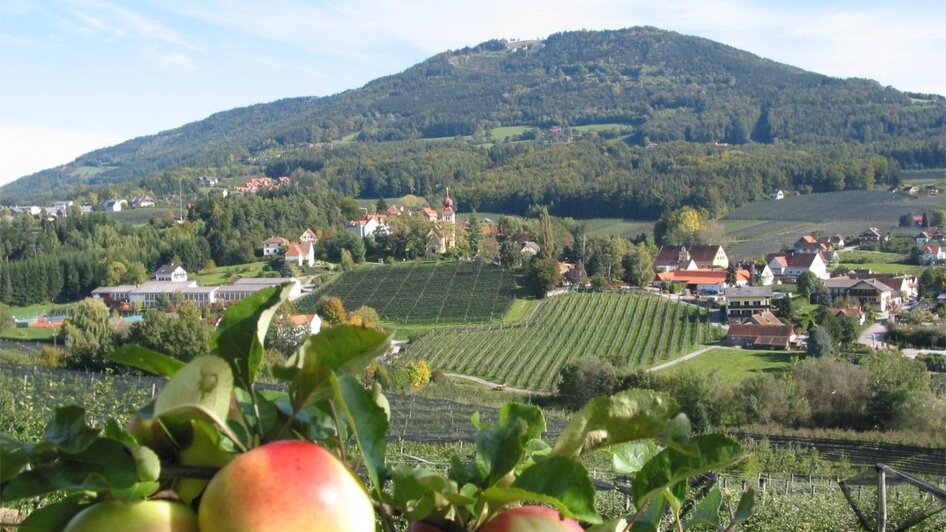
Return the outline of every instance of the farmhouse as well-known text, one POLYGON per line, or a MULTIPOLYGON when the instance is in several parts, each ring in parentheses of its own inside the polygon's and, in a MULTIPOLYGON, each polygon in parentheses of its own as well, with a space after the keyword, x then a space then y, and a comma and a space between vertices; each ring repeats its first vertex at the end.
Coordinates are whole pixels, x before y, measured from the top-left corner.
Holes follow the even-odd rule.
POLYGON ((860 243, 875 243, 889 240, 889 232, 881 230, 875 227, 869 227, 857 237, 860 243))
POLYGON ((311 267, 315 265, 315 257, 313 244, 309 242, 298 242, 300 243, 291 244, 287 250, 284 258, 288 262, 296 263, 299 266, 307 265, 307 266, 311 267))
POLYGON ((289 241, 283 237, 279 236, 273 236, 263 241, 263 256, 266 257, 278 255, 281 253, 282 246, 289 244, 289 241))
POLYGON ((104 208, 106 212, 121 212, 123 207, 129 203, 123 199, 118 199, 116 200, 109 200, 104 203, 104 208))
POLYGON ((155 206, 155 202, 150 196, 146 195, 140 195, 132 198, 131 202, 131 206, 138 208, 151 207, 155 206))
POLYGON ((924 264, 928 264, 941 261, 946 260, 946 248, 938 244, 927 244, 921 249, 922 253, 921 259, 924 264))
POLYGON ((918 284, 916 276, 910 275, 893 275, 853 272, 847 272, 846 277, 853 279, 868 279, 872 278, 886 285, 894 290, 894 294, 900 294, 901 299, 910 299, 918 296, 918 284))
POLYGON ((749 318, 754 314, 762 312, 768 312, 771 310, 772 288, 767 286, 759 287, 744 286, 740 287, 730 287, 725 290, 725 294, 727 310, 727 319, 731 321, 740 321, 749 318))
POLYGON ((726 339, 727 344, 760 349, 771 349, 788 350, 795 337, 794 331, 791 326, 782 324, 769 324, 765 325, 750 323, 730 325, 726 339))
POLYGON ((746 322, 747 323, 759 325, 783 325, 782 321, 772 313, 768 311, 753 314, 746 322))
POLYGON ((790 254, 771 254, 766 256, 766 262, 771 269, 774 276, 778 279, 784 281, 795 281, 803 272, 807 271, 811 272, 821 279, 826 279, 830 277, 827 271, 827 265, 821 253, 794 253, 790 254))
POLYGON ((781 200, 785 198, 785 196, 784 191, 780 189, 776 189, 769 194, 769 199, 774 200, 781 200))
POLYGON ((937 242, 941 243, 946 240, 946 236, 940 231, 936 229, 932 229, 930 230, 921 232, 915 236, 915 241, 917 245, 920 245, 933 242, 937 242))
POLYGON ((315 335, 320 331, 322 322, 321 318, 315 314, 290 314, 285 316, 281 316, 276 320, 275 327, 278 329, 290 329, 298 333, 315 335))
POLYGON ((666 272, 678 270, 715 269, 726 269, 729 265, 729 260, 722 246, 716 245, 695 245, 690 247, 684 246, 662 246, 659 251, 654 261, 654 268, 656 272, 666 272))
POLYGON ((900 295, 887 285, 872 278, 868 279, 853 279, 844 277, 825 279, 824 284, 832 298, 841 297, 851 297, 857 299, 862 306, 877 312, 885 312, 894 304, 898 304, 900 300, 900 295))
POLYGON ((844 308, 828 308, 829 312, 834 316, 838 318, 853 318, 857 321, 858 325, 863 325, 866 320, 866 315, 859 307, 846 307, 844 308))

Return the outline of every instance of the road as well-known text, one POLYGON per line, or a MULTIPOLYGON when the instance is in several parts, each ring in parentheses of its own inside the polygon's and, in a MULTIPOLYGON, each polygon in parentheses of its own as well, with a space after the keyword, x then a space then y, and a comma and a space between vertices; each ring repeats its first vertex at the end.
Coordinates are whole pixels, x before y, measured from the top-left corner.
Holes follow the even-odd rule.
POLYGON ((863 331, 857 341, 859 343, 873 348, 890 347, 884 342, 887 330, 884 324, 876 323, 872 323, 868 328, 863 331))
POLYGON ((719 348, 725 347, 726 346, 715 345, 702 348, 687 354, 683 356, 664 363, 644 370, 646 372, 653 372, 662 370, 677 364, 694 358, 708 351, 719 348))

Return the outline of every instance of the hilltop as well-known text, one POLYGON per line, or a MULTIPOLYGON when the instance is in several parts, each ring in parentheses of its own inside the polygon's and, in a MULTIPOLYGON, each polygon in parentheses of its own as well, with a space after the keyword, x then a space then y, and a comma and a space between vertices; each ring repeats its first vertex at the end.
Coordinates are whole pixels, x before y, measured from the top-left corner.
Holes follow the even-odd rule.
MULTIPOLYGON (((523 148, 496 150, 502 141, 531 141, 546 159, 588 159, 587 155, 557 152, 563 147, 541 148, 541 144, 582 135, 617 139, 630 148, 677 142, 780 147, 800 145, 880 154, 906 167, 933 167, 942 163, 946 128, 942 96, 905 93, 869 80, 833 78, 780 64, 714 41, 646 27, 611 31, 560 32, 542 41, 523 42, 489 41, 478 46, 440 53, 398 74, 378 79, 360 88, 327 97, 292 98, 218 113, 203 120, 83 155, 73 163, 27 176, 0 189, 8 200, 71 190, 78 193, 85 185, 121 183, 172 170, 217 171, 222 169, 286 175, 296 170, 318 173, 327 165, 341 168, 326 181, 339 192, 355 195, 429 194, 435 185, 461 186, 491 179, 491 170, 523 155, 523 148), (360 162, 365 159, 398 160, 402 176, 360 162), (414 168, 441 153, 449 162, 442 167, 414 168)), ((469 191, 485 207, 501 207, 512 195, 528 195, 528 201, 549 201, 545 190, 506 190, 498 197, 481 197, 478 190, 469 191)), ((626 169, 639 169, 625 152, 618 152, 616 167, 594 177, 610 180, 626 169)))

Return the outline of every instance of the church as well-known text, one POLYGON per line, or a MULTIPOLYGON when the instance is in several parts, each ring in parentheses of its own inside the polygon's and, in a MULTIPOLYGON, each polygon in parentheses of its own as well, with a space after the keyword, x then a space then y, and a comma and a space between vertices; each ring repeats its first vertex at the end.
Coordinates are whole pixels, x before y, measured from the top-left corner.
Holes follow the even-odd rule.
POLYGON ((433 228, 427 233, 425 251, 427 256, 446 253, 456 246, 456 218, 455 203, 449 194, 449 188, 447 188, 445 196, 442 203, 443 207, 439 221, 435 221, 433 228))

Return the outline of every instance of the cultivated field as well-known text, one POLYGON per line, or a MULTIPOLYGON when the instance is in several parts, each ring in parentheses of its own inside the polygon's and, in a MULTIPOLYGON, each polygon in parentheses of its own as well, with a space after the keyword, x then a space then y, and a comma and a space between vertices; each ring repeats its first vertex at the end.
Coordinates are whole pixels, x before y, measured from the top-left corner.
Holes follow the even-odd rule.
POLYGON ((304 312, 312 312, 321 295, 338 296, 349 310, 365 305, 375 308, 383 320, 401 323, 446 323, 479 322, 502 318, 513 301, 516 288, 513 275, 494 265, 481 262, 447 262, 365 268, 346 273, 319 291, 299 299, 295 307, 304 312))
POLYGON ((523 323, 512 325, 501 324, 431 332, 410 344, 407 353, 412 358, 426 361, 432 368, 472 375, 511 386, 536 390, 552 390, 559 370, 567 362, 583 356, 607 357, 624 363, 626 368, 645 368, 686 352, 711 337, 706 313, 694 306, 670 302, 664 298, 650 294, 611 294, 572 294, 553 297, 540 303, 533 316, 523 323))
POLYGON ((734 242, 726 247, 730 258, 754 258, 794 243, 801 235, 817 232, 823 234, 841 234, 847 236, 856 236, 871 226, 890 231, 916 232, 914 228, 898 228, 899 215, 923 210, 938 205, 942 205, 943 197, 918 196, 913 197, 876 190, 853 190, 789 197, 779 201, 764 201, 754 202, 733 210, 722 219, 728 237, 734 242))

